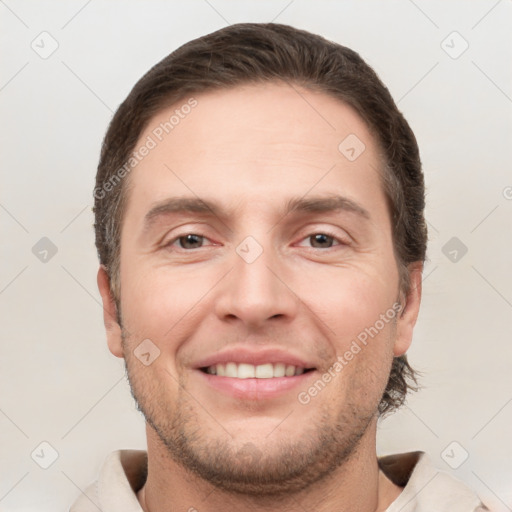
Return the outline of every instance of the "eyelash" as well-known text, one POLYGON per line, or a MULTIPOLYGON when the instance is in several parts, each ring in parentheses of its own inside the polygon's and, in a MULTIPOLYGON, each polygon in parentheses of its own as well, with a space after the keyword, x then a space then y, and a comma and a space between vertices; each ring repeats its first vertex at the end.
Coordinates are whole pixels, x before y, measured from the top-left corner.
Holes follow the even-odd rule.
MULTIPOLYGON (((348 241, 342 238, 340 238, 333 233, 328 230, 324 230, 322 231, 314 232, 301 239, 301 241, 314 237, 316 235, 325 235, 339 243, 337 244, 323 249, 324 251, 328 249, 332 249, 339 246, 345 246, 350 245, 348 241)), ((175 237, 164 246, 167 247, 171 247, 177 242, 181 239, 186 237, 189 235, 194 235, 200 238, 207 239, 207 237, 196 232, 188 232, 179 235, 175 237)), ((202 246, 197 248, 191 249, 187 249, 180 247, 177 248, 182 251, 189 252, 202 248, 202 246)), ((312 249, 321 249, 323 248, 309 247, 312 249)))

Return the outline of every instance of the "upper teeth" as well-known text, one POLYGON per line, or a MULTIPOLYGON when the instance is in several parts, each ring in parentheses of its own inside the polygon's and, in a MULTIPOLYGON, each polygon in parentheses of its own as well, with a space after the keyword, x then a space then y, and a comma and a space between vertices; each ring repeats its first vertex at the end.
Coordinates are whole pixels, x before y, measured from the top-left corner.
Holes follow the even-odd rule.
POLYGON ((289 377, 296 375, 301 375, 304 371, 304 367, 297 367, 293 365, 286 365, 283 363, 255 365, 243 363, 238 364, 234 362, 227 362, 229 363, 212 365, 206 369, 207 373, 220 376, 244 379, 249 378, 258 378, 289 377))

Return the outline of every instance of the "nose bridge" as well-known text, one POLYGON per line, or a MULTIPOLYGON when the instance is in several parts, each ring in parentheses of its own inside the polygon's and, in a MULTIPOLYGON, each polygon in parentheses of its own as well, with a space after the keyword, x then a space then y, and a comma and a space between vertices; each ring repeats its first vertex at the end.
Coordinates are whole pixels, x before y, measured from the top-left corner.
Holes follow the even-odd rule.
POLYGON ((272 268, 272 263, 275 259, 272 248, 268 242, 264 248, 254 237, 250 236, 236 247, 237 258, 235 258, 235 273, 239 282, 242 295, 247 295, 243 293, 244 287, 248 292, 249 290, 254 301, 264 300, 268 303, 278 293, 277 288, 276 278, 269 268, 272 268))
POLYGON ((259 236, 260 240, 265 239, 263 244, 253 236, 248 236, 236 247, 232 258, 233 268, 223 286, 217 301, 217 312, 220 317, 237 317, 245 323, 257 325, 275 316, 291 317, 296 313, 297 299, 278 276, 280 266, 278 257, 268 234, 263 233, 259 236))

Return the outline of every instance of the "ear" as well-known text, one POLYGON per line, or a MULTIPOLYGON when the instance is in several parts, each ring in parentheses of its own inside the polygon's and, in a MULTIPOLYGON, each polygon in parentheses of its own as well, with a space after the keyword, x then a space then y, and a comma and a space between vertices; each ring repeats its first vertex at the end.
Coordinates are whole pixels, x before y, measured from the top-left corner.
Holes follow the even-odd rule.
POLYGON ((117 320, 117 312, 115 302, 112 295, 110 287, 110 279, 104 266, 102 265, 98 269, 97 280, 98 287, 103 303, 103 315, 107 338, 108 347, 112 354, 121 358, 123 357, 122 344, 121 328, 117 320))
POLYGON ((402 304, 402 308, 398 316, 397 321, 396 340, 394 346, 394 357, 404 355, 411 345, 413 335, 413 331, 419 312, 422 290, 422 280, 423 262, 415 262, 408 265, 408 269, 411 283, 410 290, 406 297, 401 297, 402 304))

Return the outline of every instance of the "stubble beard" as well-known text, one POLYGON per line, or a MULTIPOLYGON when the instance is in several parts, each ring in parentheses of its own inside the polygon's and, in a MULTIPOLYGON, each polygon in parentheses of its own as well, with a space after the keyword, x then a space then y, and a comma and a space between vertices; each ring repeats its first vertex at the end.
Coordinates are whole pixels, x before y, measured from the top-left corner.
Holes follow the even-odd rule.
MULTIPOLYGON (((209 435, 210 429, 200 419, 198 413, 202 406, 188 393, 184 382, 180 382, 178 398, 175 403, 170 403, 164 386, 140 377, 145 368, 135 369, 139 363, 125 350, 125 366, 132 394, 139 410, 156 433, 172 459, 186 470, 221 490, 234 494, 250 496, 260 500, 282 498, 306 489, 318 482, 331 476, 335 470, 343 467, 357 452, 361 439, 377 415, 377 403, 374 410, 363 410, 353 401, 342 408, 335 418, 325 405, 313 424, 305 426, 299 439, 275 439, 279 434, 279 427, 267 438, 263 432, 261 443, 241 442, 235 439, 218 424, 216 426, 221 433, 215 436, 209 435)), ((215 424, 215 420, 204 411, 203 417, 209 422, 215 424)), ((130 345, 123 337, 123 347, 130 345)), ((305 407, 300 405, 291 407, 305 407)))

